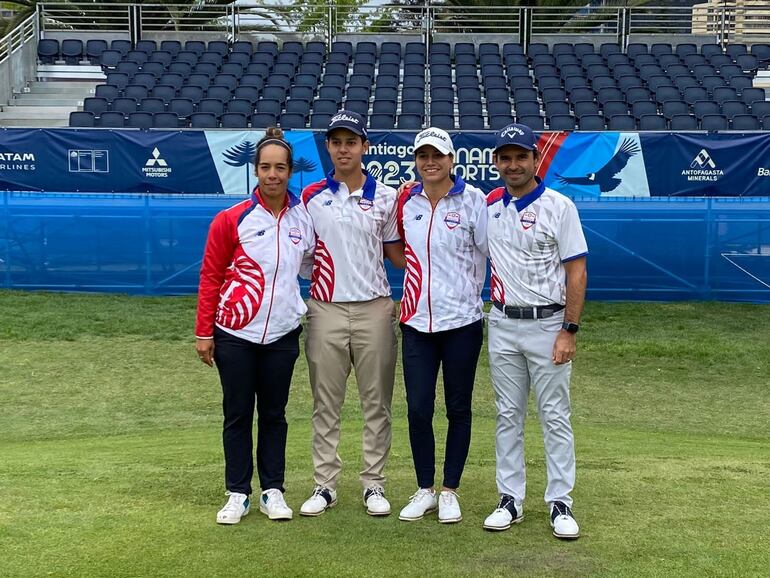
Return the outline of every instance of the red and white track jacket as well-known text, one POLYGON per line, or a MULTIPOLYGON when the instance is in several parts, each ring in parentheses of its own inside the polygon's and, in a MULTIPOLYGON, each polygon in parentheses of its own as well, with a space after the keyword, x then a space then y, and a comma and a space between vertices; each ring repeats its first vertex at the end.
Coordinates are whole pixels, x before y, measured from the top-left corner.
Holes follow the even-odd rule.
POLYGON ((309 276, 312 266, 315 243, 315 235, 311 218, 298 198, 289 194, 285 205, 277 218, 264 206, 257 187, 251 198, 219 213, 212 222, 207 240, 201 269, 195 334, 199 338, 212 338, 215 325, 228 333, 252 342, 262 344, 274 342, 297 327, 307 308, 301 296, 297 276, 302 271, 303 276, 309 276))

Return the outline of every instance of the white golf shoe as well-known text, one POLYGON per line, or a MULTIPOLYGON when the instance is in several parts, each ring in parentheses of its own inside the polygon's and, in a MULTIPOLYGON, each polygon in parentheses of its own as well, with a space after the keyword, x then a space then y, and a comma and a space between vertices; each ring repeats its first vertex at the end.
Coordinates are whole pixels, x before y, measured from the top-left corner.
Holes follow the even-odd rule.
POLYGON ((417 492, 410 497, 410 501, 401 511, 398 518, 403 521, 416 521, 421 519, 427 514, 435 511, 438 507, 435 491, 428 488, 420 488, 417 492))
POLYGON ((516 507, 513 496, 502 494, 497 508, 485 519, 483 527, 487 530, 494 531, 501 531, 509 529, 511 525, 520 523, 524 517, 522 506, 516 507))
POLYGON ((267 515, 270 520, 291 520, 293 516, 293 511, 289 508, 284 499, 283 492, 277 489, 269 489, 261 493, 260 502, 259 508, 261 512, 267 515))
POLYGON ((230 525, 239 523, 242 517, 248 515, 250 508, 250 502, 248 496, 245 494, 227 491, 225 495, 229 496, 228 501, 221 510, 217 513, 216 520, 217 524, 223 524, 230 525))
POLYGON ((448 490, 442 490, 440 494, 438 502, 438 519, 440 523, 456 523, 461 521, 462 519, 461 511, 457 495, 454 491, 448 490))
POLYGON ((321 485, 316 485, 312 494, 302 505, 300 509, 300 515, 305 516, 319 516, 328 509, 336 505, 337 501, 336 491, 321 485))
POLYGON ((383 488, 379 486, 373 486, 364 490, 363 499, 367 514, 374 516, 386 516, 390 514, 391 510, 390 504, 385 497, 383 488))
POLYGON ((570 507, 560 501, 552 502, 551 508, 550 523, 553 530, 553 535, 558 538, 567 540, 571 540, 579 538, 579 527, 574 517, 570 507))

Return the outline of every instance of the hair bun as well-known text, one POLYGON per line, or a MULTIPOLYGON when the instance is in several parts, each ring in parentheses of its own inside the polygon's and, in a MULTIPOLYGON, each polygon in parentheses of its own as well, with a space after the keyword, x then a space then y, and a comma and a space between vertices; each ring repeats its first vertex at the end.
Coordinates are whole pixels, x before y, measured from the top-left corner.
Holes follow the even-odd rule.
POLYGON ((268 127, 266 131, 266 137, 271 138, 279 139, 283 139, 284 134, 281 128, 277 127, 268 127))

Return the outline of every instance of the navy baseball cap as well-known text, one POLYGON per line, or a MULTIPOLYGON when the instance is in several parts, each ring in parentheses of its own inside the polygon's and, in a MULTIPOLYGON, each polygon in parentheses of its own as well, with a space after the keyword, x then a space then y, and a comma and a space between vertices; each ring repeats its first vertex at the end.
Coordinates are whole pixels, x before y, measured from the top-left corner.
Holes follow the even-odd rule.
POLYGON ((341 128, 346 129, 366 139, 367 139, 366 122, 362 115, 355 112, 343 109, 331 117, 326 133, 327 135, 333 130, 341 128))
POLYGON ((521 147, 528 150, 537 150, 537 138, 529 127, 525 125, 516 123, 512 123, 503 128, 497 133, 495 147, 493 153, 496 153, 500 148, 511 145, 521 147))

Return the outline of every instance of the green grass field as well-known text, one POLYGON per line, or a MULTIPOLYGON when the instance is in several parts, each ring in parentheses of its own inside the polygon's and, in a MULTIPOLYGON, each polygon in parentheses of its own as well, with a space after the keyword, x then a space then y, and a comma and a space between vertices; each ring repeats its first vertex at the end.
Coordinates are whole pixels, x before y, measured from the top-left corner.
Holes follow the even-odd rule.
MULTIPOLYGON (((320 518, 273 523, 255 510, 236 527, 217 527, 213 518, 224 500, 220 435, 220 392, 216 372, 197 362, 192 345, 194 299, 0 292, 0 576, 636 576, 770 576, 769 504, 767 498, 770 476, 770 306, 708 303, 650 304, 589 303, 584 316, 571 388, 578 457, 578 482, 573 498, 583 537, 574 543, 552 538, 543 497, 544 467, 539 425, 532 409, 527 428, 528 497, 525 522, 505 533, 484 533, 480 524, 496 503, 494 475, 494 404, 486 356, 482 354, 474 402, 474 437, 460 493, 464 521, 444 527, 433 517, 409 525, 392 516, 376 520, 364 514, 358 481, 361 419, 354 386, 345 407, 341 453, 346 463, 337 507, 320 518)), ((296 512, 311 488, 310 423, 311 400, 304 359, 297 366, 290 403, 286 498, 296 512)), ((407 435, 405 405, 400 369, 394 402, 394 444, 388 467, 388 494, 396 513, 415 489, 407 435)), ((440 411, 435 421, 440 440, 446 423, 440 411)))

